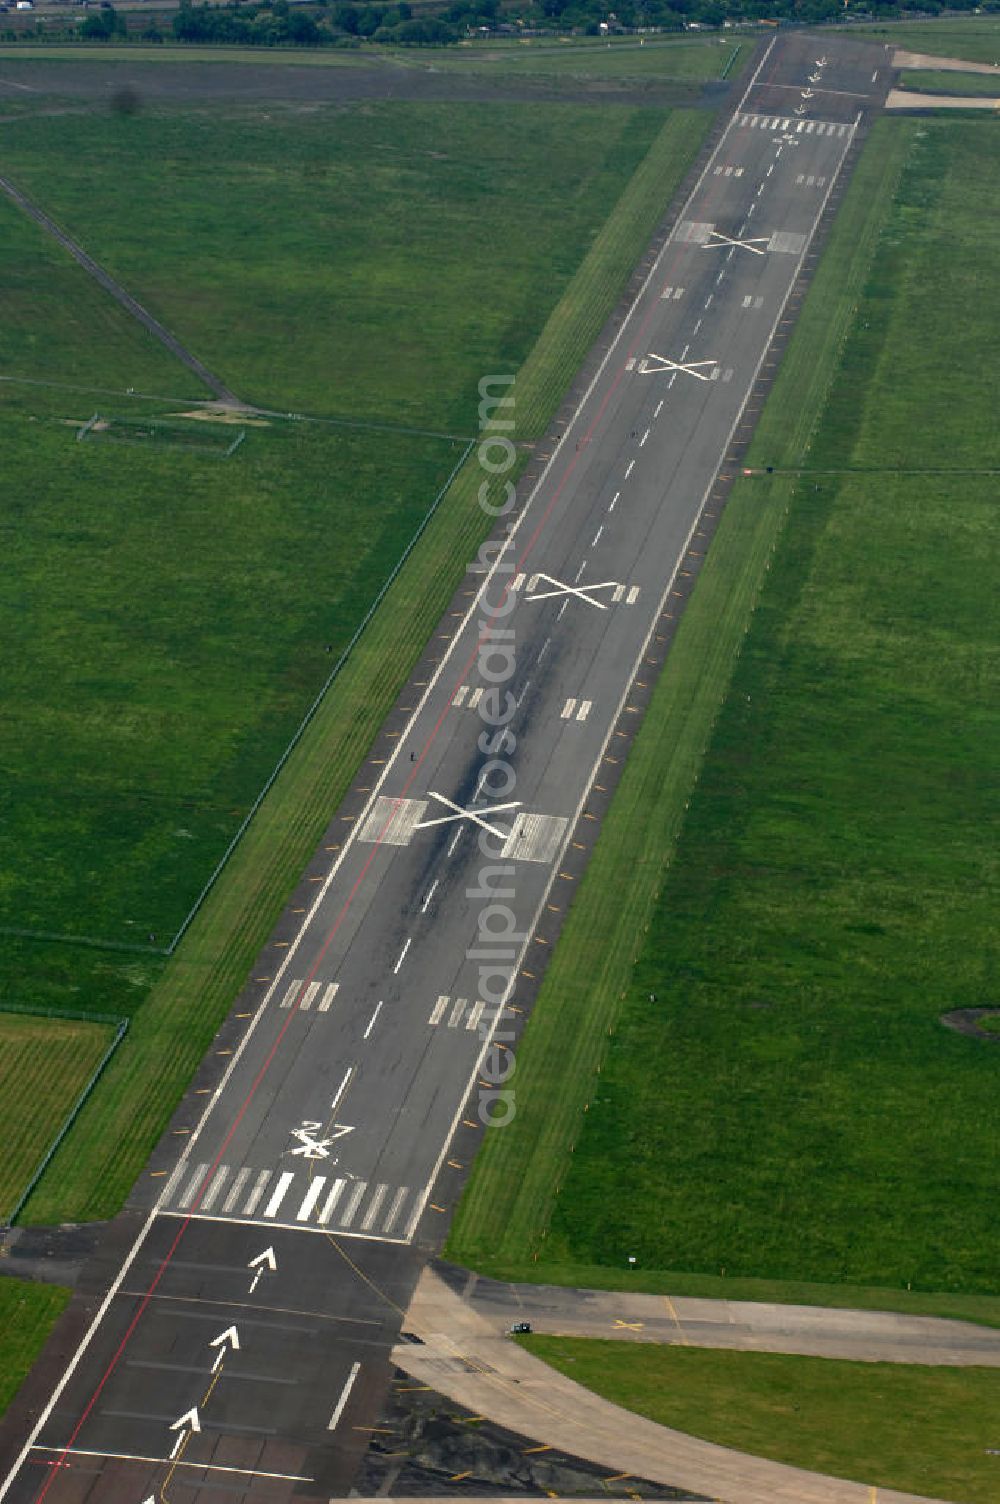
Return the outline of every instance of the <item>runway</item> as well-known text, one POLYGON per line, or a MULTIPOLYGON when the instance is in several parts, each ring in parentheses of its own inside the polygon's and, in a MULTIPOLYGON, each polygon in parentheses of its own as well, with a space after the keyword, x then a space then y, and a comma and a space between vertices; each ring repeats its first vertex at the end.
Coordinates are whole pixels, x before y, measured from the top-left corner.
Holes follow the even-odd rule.
MULTIPOLYGON (((848 39, 794 36, 773 41, 532 493, 509 513, 503 537, 473 561, 458 605, 439 628, 405 711, 378 739, 312 873, 311 901, 287 912, 225 1027, 225 1071, 188 1132, 166 1139, 90 1277, 95 1296, 73 1344, 0 1489, 0 1499, 77 1504, 156 1499, 200 1503, 346 1494, 388 1375, 388 1357, 421 1266, 440 1243, 464 1168, 490 1117, 510 1111, 518 977, 536 965, 538 925, 586 826, 605 765, 618 764, 628 721, 664 656, 657 639, 686 560, 710 534, 709 501, 816 231, 865 115, 880 107, 892 77, 884 49, 848 39)), ((517 431, 516 386, 494 379, 483 388, 483 465, 497 464, 517 431)))

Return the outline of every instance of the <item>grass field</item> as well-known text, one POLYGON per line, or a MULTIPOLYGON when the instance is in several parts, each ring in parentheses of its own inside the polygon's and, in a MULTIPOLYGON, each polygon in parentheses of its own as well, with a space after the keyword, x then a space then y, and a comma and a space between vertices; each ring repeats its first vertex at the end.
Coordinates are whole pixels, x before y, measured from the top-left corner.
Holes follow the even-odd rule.
MULTIPOLYGON (((308 732, 199 917, 171 961, 8 936, 0 947, 0 975, 13 993, 134 1014, 130 1033, 25 1213, 34 1222, 105 1216, 117 1210, 241 984, 285 896, 297 878, 373 735, 478 544, 485 522, 475 499, 478 473, 461 474, 308 732)), ((160 465, 191 467, 209 481, 184 480, 196 494, 171 499, 219 559, 222 544, 238 550, 232 589, 210 596, 221 640, 229 611, 250 644, 248 666, 230 658, 240 674, 263 673, 268 653, 276 651, 300 693, 315 651, 323 668, 333 605, 329 589, 312 571, 348 568, 350 539, 366 495, 356 482, 368 455, 453 452, 445 441, 280 423, 267 430, 250 428, 244 446, 226 463, 171 450, 157 457, 160 465), (266 551, 222 502, 239 467, 271 549, 280 557, 254 588, 254 574, 266 551), (293 529, 334 539, 328 560, 313 544, 291 563, 293 529), (273 612, 284 590, 288 620, 274 623, 273 612), (283 454, 289 461, 277 494, 271 487, 283 454), (311 612, 325 630, 309 637, 311 612), (203 505, 210 484, 213 507, 203 505)), ((593 227, 590 248, 541 331, 518 380, 518 420, 543 423, 612 304, 710 122, 708 115, 691 113, 666 118, 640 170, 625 182, 614 223, 593 227)), ((67 404, 49 393, 50 407, 28 412, 44 444, 66 443, 71 462, 103 475, 107 465, 126 465, 138 484, 144 449, 77 442, 55 419, 67 404)), ((213 721, 215 750, 240 749, 225 720, 239 709, 223 674, 214 688, 223 702, 213 721)), ((183 653, 159 651, 145 681, 136 662, 129 671, 154 687, 163 673, 180 694, 183 653)), ((166 635, 188 630, 173 620, 166 556, 153 625, 166 635)), ((118 690, 124 670, 109 659, 93 677, 92 688, 118 690)), ((165 756, 165 786, 185 787, 185 752, 165 756)), ((81 894, 91 917, 110 917, 114 895, 81 894)), ((163 820, 166 849, 192 827, 190 810, 180 823, 163 820)), ((184 549, 185 574, 210 570, 192 544, 184 549)), ((228 820, 236 806, 206 801, 207 816, 228 820)), ((125 533, 141 569, 155 566, 143 557, 137 530, 125 533)), ((416 485, 410 468, 413 499, 425 506, 432 488, 416 485)), ((397 510, 395 501, 377 515, 388 528, 397 510)), ((152 535, 168 537, 175 524, 164 517, 152 535)), ((148 606, 142 598, 128 607, 141 619, 148 606)), ((142 943, 147 937, 139 921, 128 929, 142 943)), ((101 559, 98 538, 81 541, 101 559)), ((110 499, 96 517, 116 515, 110 499)), ((137 892, 121 883, 119 896, 137 892)))
POLYGON ((964 59, 977 62, 1000 63, 1000 16, 952 17, 922 22, 881 23, 873 26, 851 27, 850 35, 869 36, 880 41, 890 42, 903 49, 934 56, 964 59))
MULTIPOLYGON (((448 67, 504 73, 537 74, 556 77, 663 78, 694 81, 716 79, 728 65, 727 77, 746 59, 754 44, 753 38, 665 37, 646 39, 641 47, 634 38, 615 39, 610 42, 532 38, 508 43, 496 40, 445 48, 392 48, 370 44, 356 50, 214 47, 143 46, 135 43, 119 47, 101 45, 100 56, 125 62, 227 63, 303 67, 369 67, 380 62, 419 69, 448 67), (735 50, 738 54, 734 63, 728 62, 735 50)), ((0 46, 0 60, 31 59, 79 61, 83 50, 80 46, 26 43, 0 46)))
POLYGON ((4 521, 9 568, 0 582, 0 617, 9 649, 0 668, 5 772, 0 811, 7 837, 0 866, 0 925, 145 945, 151 932, 161 947, 174 933, 377 590, 458 458, 463 446, 445 440, 299 425, 249 429, 246 441, 228 462, 182 447, 80 443, 64 420, 91 415, 80 396, 9 387, 0 417, 9 489, 4 521))
POLYGON ((2 1357, 0 1364, 0 1417, 4 1413, 34 1362, 57 1318, 69 1301, 71 1291, 56 1286, 35 1284, 3 1276, 0 1280, 0 1338, 2 1357))
POLYGON ((747 60, 755 44, 756 38, 706 37, 658 37, 639 41, 631 36, 603 41, 575 38, 556 41, 540 38, 526 39, 499 45, 487 42, 454 48, 409 52, 411 64, 424 68, 431 59, 435 68, 444 65, 454 69, 557 78, 628 78, 702 80, 717 78, 725 69, 728 77, 747 60))
MULTIPOLYGON (((623 1270, 626 1253, 648 1270, 876 1286, 991 1293, 996 1289, 990 1182, 1000 1124, 990 1048, 949 1034, 937 1021, 943 1010, 990 1000, 990 793, 985 771, 997 730, 990 700, 994 480, 959 472, 1000 467, 989 343, 1000 283, 977 228, 998 192, 997 146, 987 123, 881 122, 867 149, 754 451, 757 462, 808 469, 805 479, 761 476, 737 487, 719 545, 746 519, 792 509, 665 881, 655 894, 701 748, 689 717, 668 737, 665 711, 690 663, 673 658, 625 779, 519 1055, 520 1114, 485 1146, 456 1222, 450 1252, 464 1261, 568 1278, 573 1265, 623 1270), (601 898, 605 843, 618 880, 649 862, 649 877, 601 898), (658 764, 664 793, 644 806, 637 802, 639 768, 658 764), (820 427, 810 444, 811 398, 836 371, 820 427), (615 1031, 599 1078, 601 1035, 615 1031)), ((707 570, 692 604, 693 619, 730 595, 707 570)), ((743 591, 760 562, 751 552, 728 584, 743 591)), ((723 689, 733 654, 703 669, 723 689)))
POLYGON ((29 376, 33 381, 106 387, 121 391, 132 385, 136 390, 202 399, 210 395, 190 372, 177 361, 91 279, 31 220, 3 194, 0 198, 0 251, 5 269, 0 295, 0 377, 29 376))
POLYGON ((727 1447, 818 1472, 961 1504, 993 1504, 1000 1492, 1000 1458, 996 1454, 996 1416, 1000 1395, 1000 1371, 984 1368, 961 1369, 853 1362, 763 1353, 743 1353, 532 1335, 521 1344, 569 1377, 622 1406, 659 1423, 727 1447))
POLYGON ((663 110, 562 105, 371 103, 341 108, 246 107, 38 118, 12 122, 5 129, 5 170, 244 398, 275 408, 465 433, 474 433, 478 379, 485 373, 518 369, 614 203, 665 124, 663 110))
POLYGON ((110 1025, 66 1019, 55 1019, 0 1012, 0 1143, 4 1144, 0 1164, 0 1224, 8 1219, 36 1168, 112 1041, 114 1030, 110 1025))
POLYGON ((899 87, 916 92, 958 96, 983 97, 1000 97, 1000 72, 996 76, 981 74, 956 72, 944 70, 906 70, 901 74, 899 87))

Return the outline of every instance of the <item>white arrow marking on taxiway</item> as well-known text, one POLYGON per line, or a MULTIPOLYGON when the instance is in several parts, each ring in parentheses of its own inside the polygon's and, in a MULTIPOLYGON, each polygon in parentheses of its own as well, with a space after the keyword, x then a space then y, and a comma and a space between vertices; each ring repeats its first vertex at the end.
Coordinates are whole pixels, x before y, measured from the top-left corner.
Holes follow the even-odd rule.
POLYGON ((252 1293, 263 1274, 265 1265, 272 1272, 276 1271, 277 1263, 272 1246, 268 1247, 260 1254, 250 1260, 247 1267, 256 1270, 248 1293, 252 1293))
POLYGON ((216 1371, 222 1363, 229 1348, 233 1351, 240 1350, 240 1344, 237 1328, 232 1325, 209 1342, 210 1347, 219 1347, 220 1349, 213 1365, 212 1372, 216 1371))
POLYGON ((201 1428, 200 1419, 196 1405, 171 1424, 169 1429, 173 1431, 181 1428, 188 1425, 193 1432, 200 1432, 201 1428))
POLYGON ((194 1433, 200 1433, 201 1427, 197 1407, 193 1407, 170 1426, 171 1431, 181 1431, 170 1454, 171 1459, 175 1458, 190 1435, 194 1433))

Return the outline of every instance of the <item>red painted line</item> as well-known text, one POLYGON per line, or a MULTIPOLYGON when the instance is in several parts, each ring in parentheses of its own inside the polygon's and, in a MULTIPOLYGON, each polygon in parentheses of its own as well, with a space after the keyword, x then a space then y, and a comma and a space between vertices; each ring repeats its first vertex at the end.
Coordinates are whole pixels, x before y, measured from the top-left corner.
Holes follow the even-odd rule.
MULTIPOLYGON (((246 1113, 286 1034, 306 988, 315 974, 346 917, 380 847, 400 800, 406 796, 445 719, 455 692, 471 669, 482 645, 489 637, 489 633, 481 635, 458 680, 411 770, 388 818, 333 924, 283 1026, 276 1037, 200 1186, 190 1213, 183 1219, 177 1233, 140 1302, 114 1354, 58 1458, 50 1465, 49 1476, 35 1498, 35 1504, 42 1504, 60 1468, 67 1466, 66 1459, 119 1361, 192 1220, 224 1153, 246 1113)), ((588 443, 621 381, 657 306, 655 299, 634 335, 624 361, 614 375, 610 386, 580 443, 588 443)), ((580 451, 575 451, 518 560, 516 568, 521 569, 534 548, 543 528, 576 467, 580 451)), ((503 605, 509 592, 509 583, 500 598, 503 605)), ((766 82, 758 81, 753 87, 766 88, 766 82)), ((705 201, 709 204, 713 195, 709 191, 705 201)), ((670 265, 676 265, 679 251, 670 265)))

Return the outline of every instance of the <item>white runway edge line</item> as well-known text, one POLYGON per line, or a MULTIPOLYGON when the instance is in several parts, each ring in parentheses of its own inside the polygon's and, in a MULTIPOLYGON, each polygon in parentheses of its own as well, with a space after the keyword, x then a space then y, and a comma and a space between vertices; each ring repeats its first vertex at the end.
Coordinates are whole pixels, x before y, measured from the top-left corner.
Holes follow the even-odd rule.
MULTIPOLYGON (((673 230, 659 252, 636 294, 619 328, 546 463, 508 537, 507 546, 499 552, 467 611, 459 629, 453 636, 440 663, 435 670, 408 724, 408 729, 412 729, 450 660, 453 652, 473 616, 478 612, 486 592, 524 522, 530 515, 540 491, 561 454, 612 357, 617 351, 655 277, 659 274, 661 262, 674 241, 673 230)), ((269 1004, 283 981, 303 936, 307 931, 355 840, 359 822, 355 823, 326 880, 320 888, 304 921, 273 981, 268 988, 192 1133, 186 1142, 182 1160, 188 1162, 195 1144, 224 1092, 269 1004)), ((0 1504, 9 1491, 14 1479, 24 1464, 38 1436, 45 1425, 93 1339, 124 1279, 146 1239, 160 1209, 160 1199, 148 1215, 124 1261, 122 1267, 68 1363, 48 1402, 41 1411, 9 1473, 0 1485, 0 1504)), ((681 223, 688 208, 702 188, 711 168, 727 140, 777 41, 777 37, 772 37, 744 93, 726 125, 718 142, 676 218, 676 224, 681 223)), ((405 735, 398 739, 396 747, 371 792, 364 813, 369 812, 395 764, 406 741, 405 735)), ((464 1097, 419 1206, 422 1213, 464 1106, 464 1097)), ((821 206, 821 213, 840 172, 843 155, 830 179, 830 186, 821 206)), ((466 1096, 480 1067, 482 1056, 477 1062, 466 1092, 466 1096)), ((806 243, 811 242, 818 216, 806 243)), ((787 298, 782 303, 778 316, 784 309, 787 298)), ((415 1228, 419 1215, 409 1225, 415 1228)), ((805 247, 797 264, 804 259, 805 247)), ((734 425, 726 446, 731 442, 734 425)))
MULTIPOLYGON (((599 753, 594 763, 574 815, 568 820, 565 838, 552 864, 552 875, 540 898, 515 966, 514 975, 520 974, 531 940, 540 923, 551 892, 554 875, 560 868, 594 782, 632 689, 632 681, 649 649, 657 625, 668 602, 683 560, 686 555, 764 363, 815 234, 854 138, 861 116, 860 111, 848 134, 845 145, 830 176, 829 185, 818 207, 795 263, 785 294, 781 299, 759 357, 746 388, 746 393, 720 451, 720 459, 705 489, 695 517, 661 597, 641 649, 635 659, 599 753)), ((453 1118, 433 1171, 406 1228, 407 1240, 412 1239, 466 1107, 466 1100, 481 1069, 504 1010, 502 1006, 495 1010, 491 1030, 476 1060, 475 1068, 469 1078, 465 1095, 453 1118)), ((716 150, 721 147, 725 139, 724 133, 716 150)))

